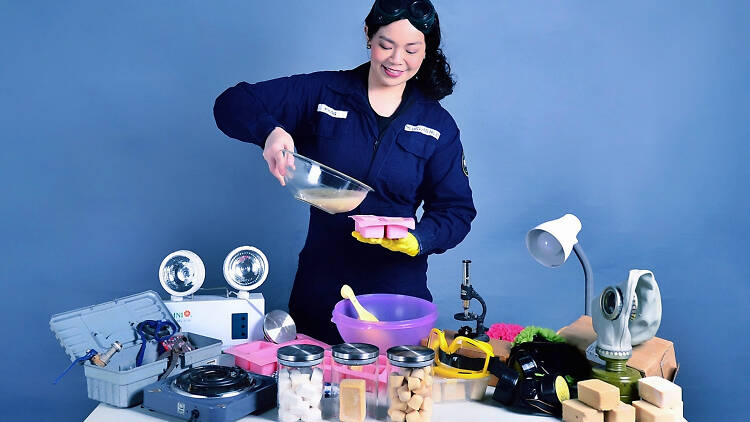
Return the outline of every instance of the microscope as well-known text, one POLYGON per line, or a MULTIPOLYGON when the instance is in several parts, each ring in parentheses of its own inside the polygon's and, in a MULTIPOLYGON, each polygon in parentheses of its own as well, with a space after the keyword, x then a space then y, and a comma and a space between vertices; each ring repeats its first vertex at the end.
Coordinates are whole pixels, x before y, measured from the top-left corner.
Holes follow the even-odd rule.
POLYGON ((458 331, 458 336, 463 336, 481 341, 489 342, 489 338, 487 334, 487 328, 483 325, 487 310, 486 303, 473 287, 470 282, 469 267, 471 260, 463 260, 463 279, 460 289, 460 297, 462 302, 463 312, 455 313, 454 319, 465 322, 476 321, 476 327, 474 331, 469 325, 462 326, 458 331), (481 316, 469 311, 471 299, 477 299, 482 307, 481 316))

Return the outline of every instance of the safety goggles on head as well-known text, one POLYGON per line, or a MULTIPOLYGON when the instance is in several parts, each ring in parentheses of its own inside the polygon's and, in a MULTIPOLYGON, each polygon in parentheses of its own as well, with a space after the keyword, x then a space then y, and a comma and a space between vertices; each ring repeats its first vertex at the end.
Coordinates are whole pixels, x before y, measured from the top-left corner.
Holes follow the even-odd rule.
POLYGON ((376 0, 374 7, 376 24, 385 25, 401 19, 408 19, 413 26, 423 33, 426 34, 430 32, 435 21, 436 13, 432 3, 428 0, 376 0))
POLYGON ((440 376, 454 378, 479 378, 487 376, 490 360, 494 358, 492 346, 488 343, 461 336, 455 337, 449 346, 442 331, 433 327, 430 333, 427 346, 436 351, 435 374, 440 376))

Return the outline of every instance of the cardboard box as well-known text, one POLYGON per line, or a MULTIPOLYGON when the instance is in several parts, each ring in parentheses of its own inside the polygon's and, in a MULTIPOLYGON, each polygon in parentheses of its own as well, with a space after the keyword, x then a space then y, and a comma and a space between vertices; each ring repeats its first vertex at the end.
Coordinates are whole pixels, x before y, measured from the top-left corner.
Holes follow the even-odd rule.
MULTIPOLYGON (((628 360, 627 365, 638 370, 644 376, 658 376, 674 382, 679 368, 676 358, 674 344, 670 341, 655 337, 637 346, 633 346, 632 357, 628 360)), ((558 333, 570 343, 586 354, 588 359, 593 362, 602 363, 594 351, 595 345, 593 345, 597 337, 596 333, 593 329, 591 316, 582 316, 573 323, 560 329, 558 333)))
MULTIPOLYGON (((504 340, 490 339, 489 343, 492 346, 494 355, 500 359, 504 363, 509 358, 512 343, 504 340)), ((457 334, 457 331, 453 330, 444 330, 446 341, 450 344, 457 334)), ((461 348, 457 351, 461 356, 473 357, 474 351, 472 350, 466 350, 461 348)), ((488 383, 489 386, 495 386, 499 380, 494 375, 490 375, 490 379, 488 383)), ((420 341, 422 346, 427 346, 428 338, 424 338, 420 341)))

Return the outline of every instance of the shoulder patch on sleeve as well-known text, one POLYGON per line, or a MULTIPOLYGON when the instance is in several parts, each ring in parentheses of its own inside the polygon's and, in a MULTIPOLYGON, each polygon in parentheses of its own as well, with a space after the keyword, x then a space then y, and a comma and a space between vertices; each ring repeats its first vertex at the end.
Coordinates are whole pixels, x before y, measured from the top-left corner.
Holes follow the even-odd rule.
POLYGON ((467 176, 468 178, 469 174, 466 159, 465 154, 466 153, 462 152, 462 169, 466 177, 467 176))

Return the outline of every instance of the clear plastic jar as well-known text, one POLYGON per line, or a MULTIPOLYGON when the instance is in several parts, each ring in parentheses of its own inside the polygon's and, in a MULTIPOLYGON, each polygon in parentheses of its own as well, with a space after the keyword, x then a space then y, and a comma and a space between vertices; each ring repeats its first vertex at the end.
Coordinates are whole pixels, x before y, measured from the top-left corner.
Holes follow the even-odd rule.
POLYGON ((331 419, 343 422, 363 422, 366 418, 377 419, 378 362, 379 350, 375 345, 360 343, 344 343, 332 347, 332 394, 334 402, 331 419))
POLYGON ((388 349, 387 356, 389 364, 387 393, 387 420, 394 422, 429 422, 432 416, 433 404, 432 394, 433 378, 432 366, 434 361, 435 351, 429 348, 421 346, 398 346, 388 349))
POLYGON ((323 394, 323 371, 322 364, 325 351, 319 346, 304 344, 280 347, 277 352, 278 368, 277 372, 278 392, 278 417, 280 422, 294 422, 299 420, 310 422, 322 420, 321 401, 323 394))

